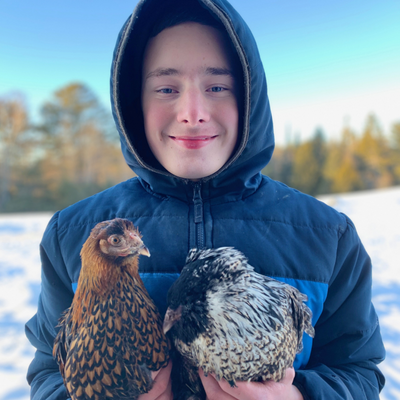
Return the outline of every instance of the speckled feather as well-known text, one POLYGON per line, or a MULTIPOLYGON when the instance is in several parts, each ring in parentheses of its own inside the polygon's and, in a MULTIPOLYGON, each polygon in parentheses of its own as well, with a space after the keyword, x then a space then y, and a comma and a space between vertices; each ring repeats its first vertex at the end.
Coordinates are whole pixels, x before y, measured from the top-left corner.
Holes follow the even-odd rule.
POLYGON ((60 321, 60 330, 54 343, 53 354, 58 362, 68 392, 73 400, 133 399, 150 390, 152 386, 151 372, 166 366, 169 359, 169 343, 162 330, 162 321, 157 309, 147 292, 138 274, 137 256, 111 258, 102 253, 98 244, 100 239, 117 231, 104 231, 104 227, 117 223, 125 229, 133 231, 133 225, 127 220, 114 220, 103 223, 100 235, 97 225, 82 250, 82 269, 73 303, 60 321))
POLYGON ((188 255, 185 266, 180 277, 171 288, 168 297, 169 309, 175 309, 182 305, 181 319, 172 326, 171 333, 178 351, 196 367, 201 367, 205 374, 213 373, 218 380, 225 379, 234 387, 236 381, 281 380, 286 369, 293 366, 295 355, 302 350, 302 337, 304 332, 314 337, 314 330, 311 324, 312 314, 304 302, 308 298, 292 286, 256 273, 243 254, 232 248, 198 250, 194 249, 188 255))

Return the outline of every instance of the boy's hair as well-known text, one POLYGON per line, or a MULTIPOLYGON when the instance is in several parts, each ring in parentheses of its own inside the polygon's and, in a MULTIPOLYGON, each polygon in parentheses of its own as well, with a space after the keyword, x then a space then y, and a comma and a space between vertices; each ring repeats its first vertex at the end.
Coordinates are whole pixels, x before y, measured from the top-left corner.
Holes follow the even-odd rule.
POLYGON ((188 22, 195 22, 200 24, 214 27, 227 36, 226 32, 223 28, 221 23, 208 11, 199 5, 197 2, 188 1, 184 4, 181 4, 178 9, 176 8, 172 11, 163 14, 156 22, 150 32, 149 36, 150 38, 154 37, 164 30, 164 29, 188 22))
POLYGON ((156 36, 165 29, 188 22, 194 22, 215 28, 221 33, 228 51, 230 58, 231 66, 237 85, 237 96, 240 104, 241 100, 241 92, 243 77, 241 64, 238 55, 226 30, 218 18, 214 16, 211 12, 201 6, 198 1, 187 0, 164 12, 159 16, 149 33, 149 39, 156 36))

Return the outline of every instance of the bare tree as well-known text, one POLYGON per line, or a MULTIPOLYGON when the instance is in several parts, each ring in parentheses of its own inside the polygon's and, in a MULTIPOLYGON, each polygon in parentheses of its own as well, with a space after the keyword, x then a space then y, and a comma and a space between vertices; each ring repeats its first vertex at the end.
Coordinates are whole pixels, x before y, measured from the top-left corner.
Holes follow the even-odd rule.
POLYGON ((13 168, 25 161, 24 156, 29 149, 29 145, 25 138, 29 128, 27 110, 22 96, 14 94, 6 97, 0 98, 0 208, 9 200, 10 194, 15 178, 13 168))

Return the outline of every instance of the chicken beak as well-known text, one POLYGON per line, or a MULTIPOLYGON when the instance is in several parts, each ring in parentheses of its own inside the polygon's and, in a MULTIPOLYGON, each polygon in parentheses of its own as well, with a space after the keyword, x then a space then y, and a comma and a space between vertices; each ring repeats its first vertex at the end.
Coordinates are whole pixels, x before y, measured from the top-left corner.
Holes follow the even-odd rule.
POLYGON ((150 253, 147 247, 143 245, 140 249, 139 248, 138 254, 144 255, 148 257, 150 257, 150 253))
POLYGON ((164 318, 163 327, 163 331, 165 335, 173 326, 176 322, 180 320, 182 313, 182 306, 179 306, 178 308, 174 310, 170 308, 168 308, 166 314, 164 318))
POLYGON ((131 250, 132 248, 131 254, 135 254, 144 255, 148 257, 150 257, 150 253, 148 249, 143 243, 141 239, 136 232, 129 232, 129 237, 130 237, 132 241, 132 245, 131 250))

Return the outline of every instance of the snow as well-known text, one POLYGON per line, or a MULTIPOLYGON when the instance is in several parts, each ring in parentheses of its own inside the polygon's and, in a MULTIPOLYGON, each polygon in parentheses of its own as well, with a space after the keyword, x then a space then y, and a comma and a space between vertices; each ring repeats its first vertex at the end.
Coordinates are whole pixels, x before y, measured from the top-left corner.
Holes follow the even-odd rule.
POLYGON ((354 223, 361 239, 371 258, 373 266, 373 283, 372 292, 374 305, 379 317, 381 331, 387 353, 386 361, 379 365, 386 378, 386 385, 381 394, 381 400, 400 400, 400 267, 399 263, 400 257, 400 186, 386 189, 325 196, 321 196, 319 199, 349 216, 354 223))
MULTIPOLYGON (((27 340, 24 333, 24 323, 36 313, 37 300, 40 290, 40 270, 39 245, 42 235, 51 216, 51 213, 21 214, 0 215, 0 400, 29 400, 29 387, 26 381, 27 369, 35 351, 27 340)), ((400 270, 399 266, 400 252, 400 187, 372 191, 322 196, 320 200, 345 213, 352 219, 373 263, 373 302, 379 316, 382 334, 387 352, 387 358, 380 366, 386 377, 387 383, 381 394, 381 400, 400 400, 400 270)))
POLYGON ((0 400, 18 400, 29 399, 29 388, 25 379, 27 368, 33 356, 34 350, 25 337, 24 328, 24 323, 35 314, 38 295, 40 290, 40 274, 39 241, 52 214, 28 214, 0 215, 0 363, 0 400))
POLYGON ((373 277, 375 284, 384 286, 391 284, 400 285, 400 273, 399 264, 394 261, 400 259, 400 223, 400 187, 392 187, 394 188, 383 189, 372 191, 358 192, 342 195, 332 195, 320 197, 320 200, 324 201, 339 211, 343 212, 349 216, 354 223, 366 249, 371 257, 374 264, 373 277))

